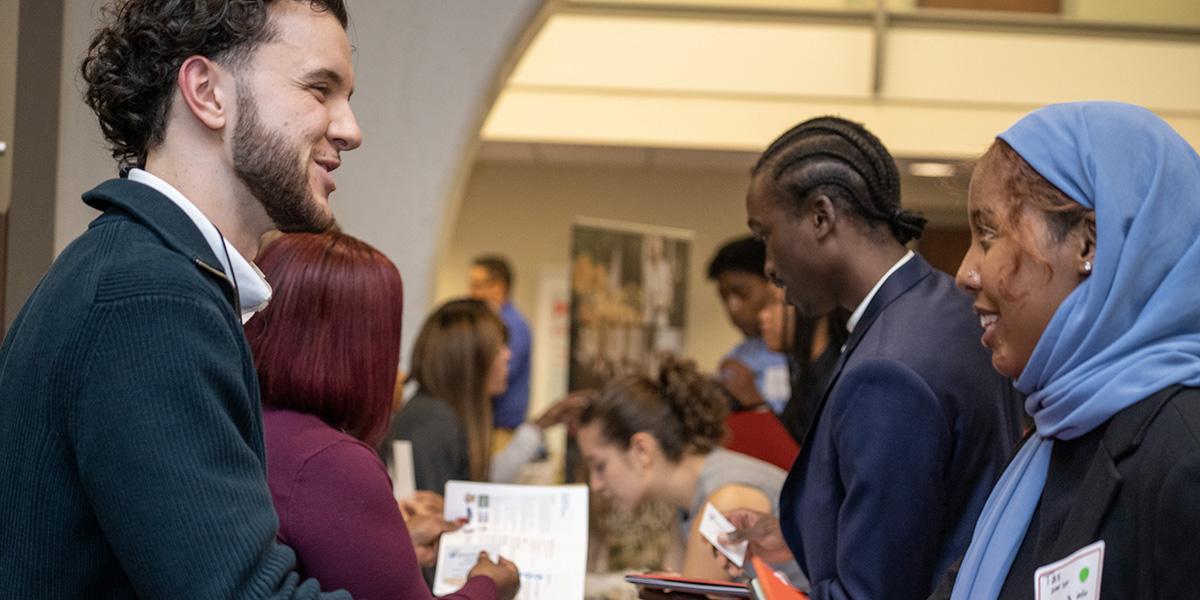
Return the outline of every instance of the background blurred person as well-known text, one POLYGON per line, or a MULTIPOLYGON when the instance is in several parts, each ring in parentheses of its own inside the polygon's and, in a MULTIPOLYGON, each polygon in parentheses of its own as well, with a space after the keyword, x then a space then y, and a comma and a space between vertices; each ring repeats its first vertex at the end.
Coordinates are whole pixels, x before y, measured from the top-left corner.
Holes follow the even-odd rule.
POLYGON ((505 388, 493 397, 492 426, 498 430, 490 450, 495 453, 506 446, 515 429, 526 420, 530 393, 531 348, 532 339, 527 321, 511 301, 514 281, 511 265, 505 257, 498 255, 484 255, 475 258, 469 271, 469 296, 485 302, 499 315, 507 330, 507 343, 510 355, 505 388))
POLYGON ((817 403, 829 382, 842 348, 849 336, 846 326, 850 312, 840 307, 823 316, 814 318, 797 316, 795 308, 787 304, 782 289, 773 288, 771 298, 757 316, 764 341, 770 350, 787 354, 791 385, 790 398, 779 418, 795 441, 802 446, 817 403))
POLYGON ((1139 107, 1108 101, 1052 105, 1029 114, 999 136, 975 169, 967 203, 973 241, 958 271, 958 284, 974 297, 974 307, 985 327, 982 338, 997 371, 1016 380, 1035 427, 990 494, 953 587, 952 598, 978 600, 1047 597, 1050 578, 1073 598, 1193 598, 1200 585, 1200 388, 1200 190, 1200 155, 1159 117, 1139 107), (1095 558, 1035 579, 1038 569, 1085 549, 1095 558))
MULTIPOLYGON (((268 481, 280 520, 279 539, 294 548, 303 572, 346 589, 358 598, 432 598, 421 574, 413 540, 395 499, 386 469, 373 448, 386 431, 399 358, 403 291, 399 272, 383 254, 359 240, 341 233, 284 235, 263 250, 258 263, 276 289, 271 305, 244 325, 257 368, 263 401, 268 481)), ((481 556, 464 588, 451 597, 465 599, 512 598, 519 585, 515 565, 501 557, 497 564, 481 556)), ((438 518, 431 532, 425 526, 417 545, 433 545, 440 533, 452 527, 438 518)))
POLYGON ((776 414, 781 414, 790 396, 790 384, 787 357, 779 351, 770 349, 763 337, 758 315, 773 298, 772 286, 764 273, 765 251, 762 242, 750 237, 731 240, 719 248, 708 267, 708 279, 715 282, 727 316, 743 336, 743 340, 726 354, 720 363, 719 371, 723 384, 743 409, 754 408, 765 404, 776 414))
POLYGON ((987 353, 975 341, 982 330, 967 296, 904 244, 921 234, 925 219, 900 207, 899 169, 882 143, 861 125, 835 117, 821 117, 802 122, 770 144, 755 167, 746 202, 749 227, 767 245, 767 274, 784 288, 786 300, 804 317, 821 316, 840 306, 851 311, 848 340, 822 397, 817 402, 805 444, 784 485, 778 525, 769 516, 746 511, 730 516, 738 527, 750 533, 753 550, 767 554, 766 540, 784 541, 799 563, 811 581, 813 599, 854 598, 924 599, 964 550, 987 493, 1020 435, 1019 403, 1010 382, 989 369, 987 353))
POLYGON ((447 301, 426 319, 413 347, 410 379, 417 384, 416 392, 393 417, 387 440, 380 448, 386 462, 391 462, 391 440, 412 441, 415 482, 418 489, 442 493, 448 480, 467 480, 511 483, 517 480, 522 468, 544 451, 544 429, 570 419, 578 410, 580 399, 569 397, 555 404, 535 420, 521 423, 505 446, 493 455, 492 398, 505 390, 510 354, 506 342, 506 327, 486 303, 471 298, 447 301))
POLYGON ((728 580, 711 546, 698 532, 704 505, 710 501, 719 511, 746 506, 774 515, 785 472, 776 466, 721 448, 729 400, 716 382, 697 372, 692 364, 667 358, 657 378, 630 376, 610 382, 584 410, 580 418, 577 439, 590 474, 590 488, 628 511, 643 502, 660 501, 679 509, 677 542, 684 551, 681 565, 667 565, 685 576, 728 580))

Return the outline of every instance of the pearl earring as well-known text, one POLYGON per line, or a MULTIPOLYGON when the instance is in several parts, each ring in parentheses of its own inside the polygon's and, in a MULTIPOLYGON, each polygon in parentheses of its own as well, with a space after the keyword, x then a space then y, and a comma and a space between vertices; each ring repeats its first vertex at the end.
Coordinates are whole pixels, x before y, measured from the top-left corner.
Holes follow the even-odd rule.
POLYGON ((1083 270, 1085 275, 1090 275, 1093 270, 1093 266, 1091 260, 1086 260, 1083 266, 1083 270))

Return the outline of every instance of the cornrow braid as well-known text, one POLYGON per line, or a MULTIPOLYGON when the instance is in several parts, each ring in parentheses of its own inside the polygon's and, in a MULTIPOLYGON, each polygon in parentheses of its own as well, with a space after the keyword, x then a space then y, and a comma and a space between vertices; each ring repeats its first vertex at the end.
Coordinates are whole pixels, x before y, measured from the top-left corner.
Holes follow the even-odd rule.
POLYGON ((921 236, 926 220, 923 216, 900 207, 900 181, 898 169, 893 158, 878 138, 860 124, 837 117, 827 116, 808 120, 793 127, 771 143, 758 160, 752 172, 754 176, 766 176, 773 185, 794 199, 798 208, 803 205, 815 194, 824 194, 850 210, 868 224, 886 223, 893 237, 902 244, 921 236))

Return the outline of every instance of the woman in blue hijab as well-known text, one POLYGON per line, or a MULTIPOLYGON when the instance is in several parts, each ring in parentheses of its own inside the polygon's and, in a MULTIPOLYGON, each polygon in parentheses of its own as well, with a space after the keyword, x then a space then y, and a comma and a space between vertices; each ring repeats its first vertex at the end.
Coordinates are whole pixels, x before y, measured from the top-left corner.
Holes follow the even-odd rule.
POLYGON ((968 209, 973 242, 957 274, 958 285, 973 295, 995 369, 1015 380, 1036 426, 990 494, 953 587, 951 599, 1070 598, 1200 598, 1200 229, 1200 157, 1181 136, 1148 110, 1126 104, 1090 102, 1049 106, 1029 114, 1000 136, 980 161, 971 184, 968 209))

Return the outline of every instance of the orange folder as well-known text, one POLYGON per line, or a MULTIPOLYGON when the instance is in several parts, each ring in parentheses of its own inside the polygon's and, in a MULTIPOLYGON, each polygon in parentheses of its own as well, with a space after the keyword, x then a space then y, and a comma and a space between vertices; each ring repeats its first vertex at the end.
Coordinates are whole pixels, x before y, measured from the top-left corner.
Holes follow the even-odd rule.
POLYGON ((776 576, 772 568, 756 556, 751 556, 750 560, 753 571, 756 575, 752 582, 751 588, 757 600, 808 600, 808 596, 786 584, 783 580, 776 576))

